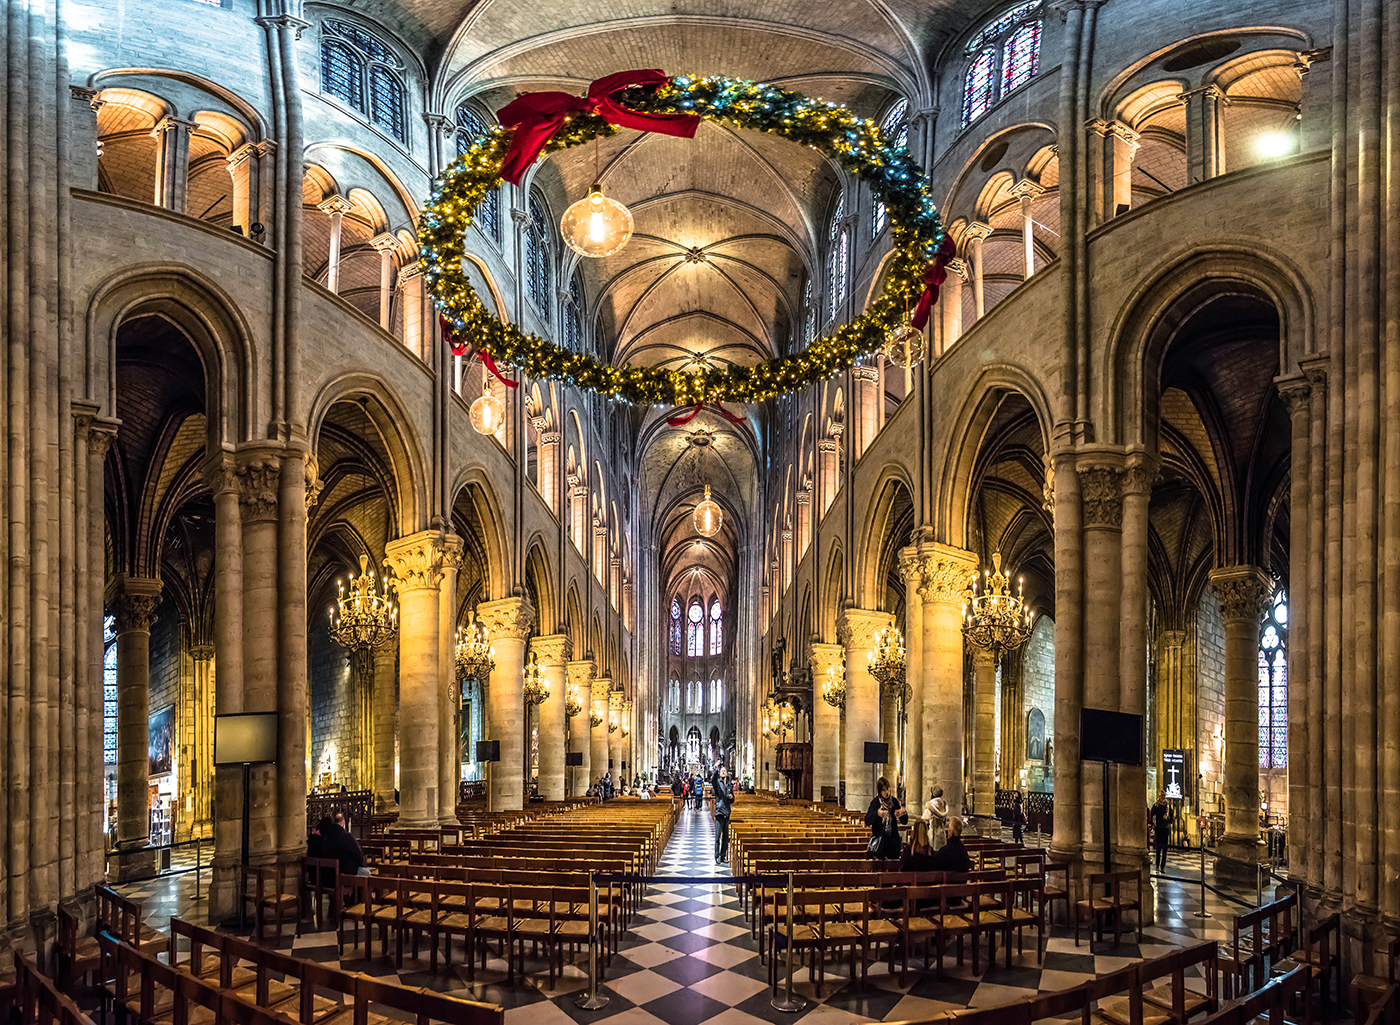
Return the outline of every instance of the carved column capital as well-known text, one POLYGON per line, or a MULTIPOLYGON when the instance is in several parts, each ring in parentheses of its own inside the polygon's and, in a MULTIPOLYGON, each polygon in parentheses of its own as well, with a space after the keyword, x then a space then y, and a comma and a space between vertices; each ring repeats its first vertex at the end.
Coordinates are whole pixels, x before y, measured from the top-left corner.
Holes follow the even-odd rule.
POLYGON ((1149 465, 1145 461, 1129 465, 1121 474, 1119 480, 1120 493, 1124 496, 1135 494, 1149 494, 1158 476, 1155 466, 1149 465))
POLYGON ((1026 178, 1020 181, 1010 190, 1010 194, 1020 199, 1033 199, 1047 191, 1045 187, 1033 180, 1026 178))
POLYGON ((912 583, 917 587, 921 587, 924 573, 923 561, 920 556, 917 546, 911 545, 899 550, 897 554, 897 566, 900 577, 908 583, 912 583))
POLYGON ((1298 361, 1299 366, 1312 389, 1316 392, 1319 399, 1326 393, 1330 357, 1323 355, 1298 361))
POLYGON ((1079 471, 1083 509, 1083 522, 1085 527, 1097 527, 1120 528, 1122 521, 1122 505, 1121 470, 1117 467, 1105 465, 1080 466, 1079 471))
POLYGON ((160 600, 162 585, 159 579, 129 576, 121 573, 110 584, 108 603, 115 618, 115 629, 118 634, 135 631, 148 633, 154 619, 154 611, 160 600))
POLYGON ((569 686, 577 686, 581 694, 585 692, 591 694, 594 679, 595 663, 591 658, 573 661, 568 661, 565 666, 566 680, 569 686))
POLYGON ((196 122, 179 118, 174 116, 167 115, 158 121, 150 132, 151 137, 157 137, 168 132, 182 130, 192 133, 197 130, 199 126, 196 122))
POLYGON ((890 613, 854 608, 843 610, 838 619, 837 628, 838 639, 848 649, 872 649, 875 645, 877 633, 893 625, 893 617, 890 613))
POLYGON ((818 688, 826 678, 828 670, 839 671, 845 662, 845 649, 841 644, 812 643, 809 664, 813 680, 818 688))
POLYGON ((395 254, 397 251, 399 240, 393 234, 387 232, 376 235, 369 240, 369 245, 374 249, 382 254, 386 253, 395 254))
POLYGON ((240 495, 240 504, 245 522, 251 522, 276 518, 278 509, 278 494, 281 470, 279 453, 274 450, 260 450, 246 455, 240 454, 236 464, 235 472, 240 495))
POLYGON ((198 644, 192 645, 189 649, 189 653, 192 659, 196 662, 208 662, 215 658, 216 650, 213 644, 198 644))
MULTIPOLYGON (((596 702, 602 702, 607 700, 611 687, 611 679, 605 676, 596 676, 592 678, 591 689, 591 699, 596 702)), ((587 664, 593 666, 591 659, 587 664)))
POLYGON ((478 605, 478 617, 485 625, 492 637, 496 637, 523 640, 529 637, 535 622, 536 611, 528 599, 523 597, 510 597, 478 605))
POLYGON ((1307 416, 1310 410, 1310 405, 1312 386, 1307 376, 1302 373, 1274 379, 1281 398, 1291 417, 1307 416))
POLYGON ((562 666, 568 663, 572 653, 572 643, 570 638, 562 633, 535 637, 530 640, 530 649, 539 664, 545 666, 562 666))
POLYGON ((343 215, 353 210, 353 205, 341 195, 331 195, 318 204, 317 208, 329 215, 343 215))
POLYGON ((1222 622, 1227 623, 1239 621, 1258 623, 1267 607, 1273 592, 1273 582, 1267 573, 1258 567, 1245 565, 1211 570, 1208 580, 1218 600, 1222 622))
POLYGON ((963 232, 963 239, 965 243, 981 242, 990 236, 994 229, 988 224, 980 222, 972 222, 967 225, 963 232))
POLYGON ((968 587, 977 574, 977 559, 972 552, 937 543, 929 543, 920 547, 923 578, 919 592, 926 604, 960 608, 966 603, 968 587))
POLYGON ((456 568, 460 563, 463 547, 462 538, 436 530, 428 530, 389 542, 385 548, 385 565, 393 570, 392 585, 397 593, 419 589, 435 589, 439 587, 445 571, 456 568))
POLYGON ((1157 643, 1160 649, 1168 650, 1173 649, 1180 650, 1184 645, 1186 637, 1186 632, 1181 630, 1162 630, 1157 633, 1157 643))

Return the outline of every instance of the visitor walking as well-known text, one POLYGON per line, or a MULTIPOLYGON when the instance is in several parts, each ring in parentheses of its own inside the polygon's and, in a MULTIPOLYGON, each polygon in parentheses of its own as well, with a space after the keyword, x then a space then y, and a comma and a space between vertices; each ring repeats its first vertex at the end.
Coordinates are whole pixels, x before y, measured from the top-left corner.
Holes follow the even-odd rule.
POLYGON ((1022 844, 1023 840, 1024 827, 1026 823, 1026 817, 1023 805, 1023 796, 1018 790, 1014 795, 1011 816, 1011 821, 1013 833, 1013 843, 1022 844))
POLYGON ((1156 801, 1150 810, 1151 814, 1155 859, 1155 871, 1159 874, 1164 873, 1171 821, 1174 817, 1174 811, 1168 801, 1164 791, 1159 791, 1156 801))
POLYGON ((715 858, 717 864, 728 864, 729 829, 734 793, 732 781, 728 777, 727 767, 721 764, 711 782, 715 804, 716 847, 715 858))

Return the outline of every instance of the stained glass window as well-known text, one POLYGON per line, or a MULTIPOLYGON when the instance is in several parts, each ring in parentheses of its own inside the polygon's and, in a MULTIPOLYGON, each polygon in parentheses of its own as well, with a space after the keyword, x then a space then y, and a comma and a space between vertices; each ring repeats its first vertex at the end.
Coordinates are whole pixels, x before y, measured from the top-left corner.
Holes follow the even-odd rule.
POLYGON ((722 680, 718 677, 714 677, 710 683, 710 699, 709 712, 714 713, 722 712, 722 680))
MULTIPOLYGON (((458 156, 467 152, 475 142, 489 133, 490 127, 486 119, 470 106, 464 104, 457 107, 456 118, 457 127, 456 138, 456 151, 458 156)), ((500 235, 500 194, 497 188, 489 191, 475 211, 474 220, 480 231, 499 245, 500 235)))
POLYGON ((1271 605, 1261 625, 1258 653, 1259 765, 1261 769, 1287 769, 1288 718, 1287 713, 1287 630, 1288 612, 1286 592, 1280 588, 1275 591, 1271 605))
POLYGON ((848 228, 843 224, 844 216, 844 196, 842 196, 832 217, 829 232, 830 249, 829 258, 829 292, 828 319, 834 319, 846 295, 847 260, 848 246, 848 228))
POLYGON ((688 620, 687 631, 687 655, 691 657, 700 657, 704 655, 703 615, 702 607, 697 599, 690 605, 687 615, 688 620))
POLYGON ((681 610, 678 600, 673 599, 670 612, 670 654, 678 656, 682 654, 682 638, 681 610))
POLYGON ((583 295, 581 282, 577 273, 570 278, 569 291, 570 302, 565 305, 563 316, 563 340, 565 347, 573 351, 583 351, 582 338, 582 321, 583 295))
POLYGON ((717 600, 712 603, 710 611, 710 627, 709 654, 713 656, 721 654, 722 645, 722 612, 720 602, 717 600))
POLYGON ((550 323, 551 266, 546 233, 548 221, 542 204, 533 195, 529 201, 529 221, 524 232, 526 283, 530 298, 546 324, 550 323))
POLYGON ((1003 96, 1020 86, 1037 73, 1040 49, 1041 22, 1035 21, 1023 25, 1007 40, 1003 52, 1002 91, 1003 96))
POLYGON ((813 295, 812 282, 810 276, 805 285, 803 303, 805 314, 804 337, 803 342, 805 346, 809 346, 816 340, 817 320, 817 311, 813 295))
POLYGON ((996 60, 996 50, 989 48, 978 55, 969 68, 965 80, 963 122, 964 127, 970 124, 989 110, 995 101, 995 81, 994 72, 996 60))
POLYGON ((114 617, 107 615, 104 619, 104 631, 103 696, 104 700, 103 739, 103 764, 115 765, 117 761, 117 658, 116 638, 113 630, 114 617))
POLYGON ((367 118, 370 122, 402 141, 406 141, 405 92, 400 76, 403 66, 391 48, 369 32, 343 21, 327 20, 322 24, 321 65, 322 91, 338 99, 367 118))
POLYGON ((966 52, 971 60, 964 81, 962 124, 965 128, 984 114, 1010 92, 1028 81, 1038 72, 1041 40, 1040 1, 1015 6, 987 24, 967 43, 966 52))
MULTIPOLYGON (((881 132, 894 148, 901 148, 907 145, 909 128, 905 120, 908 109, 908 101, 901 98, 887 113, 881 123, 881 132)), ((873 203, 872 220, 872 238, 878 237, 888 223, 887 210, 883 202, 876 199, 873 203)))

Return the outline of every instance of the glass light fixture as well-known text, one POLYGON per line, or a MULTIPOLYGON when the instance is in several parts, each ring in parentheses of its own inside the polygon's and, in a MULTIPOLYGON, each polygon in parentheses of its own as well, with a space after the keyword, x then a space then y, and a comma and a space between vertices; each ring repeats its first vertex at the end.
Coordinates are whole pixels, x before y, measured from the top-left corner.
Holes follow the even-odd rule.
POLYGON ((529 661, 525 667, 523 681, 524 698, 527 705, 534 706, 539 704, 548 699, 550 691, 549 683, 543 678, 534 653, 532 650, 529 661))
POLYGON ((885 692, 900 701, 908 697, 906 682, 905 649, 902 635, 899 630, 892 626, 881 630, 877 636, 875 649, 869 653, 869 671, 880 683, 885 692))
POLYGON ((361 554, 360 559, 360 574, 348 577, 348 587, 338 581, 338 596, 336 604, 328 610, 331 638, 359 659, 392 640, 397 631, 397 608, 388 590, 368 567, 368 556, 361 554))
POLYGON ((844 666, 840 669, 839 674, 836 666, 828 666, 825 679, 821 687, 821 695, 824 701, 833 708, 844 709, 846 698, 846 686, 844 666))
POLYGON ((595 181, 586 197, 575 202, 565 212, 559 224, 564 243, 584 257, 599 258, 612 255, 622 249, 631 238, 634 228, 633 215, 625 205, 604 195, 600 182, 595 181))
POLYGON ((469 415, 473 428, 479 433, 485 435, 495 435, 504 424, 505 412, 504 403, 491 392, 489 379, 483 383, 482 395, 472 402, 469 408, 469 415))
POLYGON ((610 714, 608 725, 608 733, 616 733, 619 728, 619 724, 616 710, 613 710, 610 714))
POLYGON ((582 710, 582 704, 577 685, 569 685, 566 691, 566 699, 565 708, 566 718, 571 719, 577 716, 582 710))
POLYGON ((495 666, 493 649, 488 640, 488 631, 485 625, 477 620, 474 611, 465 629, 458 627, 455 657, 456 671, 458 683, 464 683, 469 680, 480 682, 488 676, 495 666))
POLYGON ((1033 623, 1032 611, 1023 601, 1024 589, 1023 580, 1018 581, 1018 592, 1013 594, 1010 588, 1008 575, 1001 571, 1001 552, 993 552, 993 570, 983 570, 984 583, 979 594, 975 578, 969 589, 969 600, 964 609, 964 634, 971 643, 991 651, 996 655, 1019 648, 1029 638, 1033 623))
POLYGON ((889 362, 900 368, 909 368, 915 366, 922 360, 924 353, 924 334, 907 322, 887 332, 881 352, 889 362))
POLYGON ((590 727, 595 729, 601 726, 604 720, 600 714, 596 712, 590 712, 589 721, 590 719, 590 727))
POLYGON ((718 503, 712 499, 710 486, 706 484, 704 490, 704 496, 702 500, 695 508, 693 515, 693 521, 696 532, 705 537, 713 537, 720 531, 722 524, 722 511, 718 503))

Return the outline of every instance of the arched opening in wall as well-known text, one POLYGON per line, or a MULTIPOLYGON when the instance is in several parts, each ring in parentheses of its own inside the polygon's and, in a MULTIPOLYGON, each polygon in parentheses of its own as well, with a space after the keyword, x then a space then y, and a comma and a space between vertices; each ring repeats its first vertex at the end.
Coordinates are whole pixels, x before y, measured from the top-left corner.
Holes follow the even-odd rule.
POLYGON ((104 486, 108 548, 107 598, 112 640, 110 685, 104 685, 103 720, 113 728, 114 761, 105 767, 107 816, 119 840, 147 840, 153 835, 165 842, 207 832, 212 798, 204 770, 210 768, 208 744, 212 712, 212 681, 203 670, 204 688, 194 687, 192 660, 197 642, 204 659, 213 657, 208 632, 212 616, 207 588, 213 560, 212 506, 201 469, 206 447, 206 373, 193 341, 165 315, 140 313, 118 326, 115 352, 118 431, 107 460, 104 486), (149 657, 144 663, 119 653, 146 643, 149 657))
POLYGON ((401 483, 397 478, 389 446, 376 421, 387 412, 369 397, 346 397, 330 406, 316 434, 315 463, 322 487, 315 506, 309 511, 307 537, 308 672, 311 786, 373 791, 382 802, 392 801, 398 744, 386 710, 393 699, 397 678, 397 642, 391 639, 378 648, 353 650, 342 646, 332 635, 330 613, 351 578, 367 572, 382 580, 386 546, 398 536, 401 483))
POLYGON ((1221 115, 1225 152, 1225 171, 1236 171, 1298 153, 1301 120, 1302 82, 1298 69, 1299 55, 1289 51, 1265 51, 1254 53, 1224 66, 1215 72, 1215 82, 1224 91, 1225 101, 1221 115))
POLYGON ((97 112, 98 160, 98 186, 100 191, 147 203, 156 202, 157 141, 154 136, 155 126, 169 113, 165 103, 154 96, 134 90, 111 88, 102 91, 102 103, 97 112))
POLYGON ((1186 103, 1180 82, 1162 81, 1145 86, 1128 97, 1119 107, 1119 118, 1138 134, 1137 147, 1131 161, 1131 205, 1134 209, 1148 202, 1184 188, 1188 183, 1186 128, 1186 103))
MULTIPOLYGON (((1149 581, 1153 615, 1148 637, 1150 655, 1148 736, 1151 750, 1182 749, 1194 752, 1202 778, 1192 811, 1219 815, 1226 757, 1247 762, 1258 772, 1258 800, 1269 800, 1272 812, 1287 814, 1286 744, 1279 764, 1258 765, 1259 739, 1272 739, 1272 698, 1286 706, 1286 664, 1279 691, 1262 686, 1260 722, 1248 721, 1232 732, 1226 700, 1231 662, 1225 648, 1224 616, 1232 614, 1219 599, 1212 571, 1273 581, 1271 589, 1286 590, 1290 423, 1273 381, 1279 367, 1280 317, 1272 301, 1255 286, 1212 278, 1184 291, 1163 316, 1151 351, 1160 368, 1155 438, 1162 465, 1149 502, 1149 581), (1227 732, 1236 739, 1228 751, 1223 743, 1227 732)), ((1255 691, 1257 651, 1253 644, 1244 655, 1250 677, 1232 684, 1255 691)), ((1267 611, 1258 617, 1261 637, 1267 611)))
POLYGON ((230 155, 247 141, 244 126, 233 118, 216 112, 203 111, 195 114, 193 119, 198 127, 189 136, 188 173, 185 206, 185 213, 228 229, 234 225, 234 180, 229 167, 230 155))
POLYGON ((986 183, 978 199, 977 206, 980 222, 992 230, 981 243, 984 308, 989 311, 1029 276, 1025 264, 1025 251, 1020 197, 1015 191, 1017 182, 1009 172, 998 172, 986 183))
POLYGON ((342 186, 325 167, 311 165, 303 178, 303 239, 304 275, 341 297, 374 322, 384 324, 384 301, 393 302, 392 276, 403 257, 398 237, 389 232, 390 223, 384 206, 368 189, 342 186), (385 259, 391 261, 391 285, 387 298, 384 294, 382 274, 385 259))

